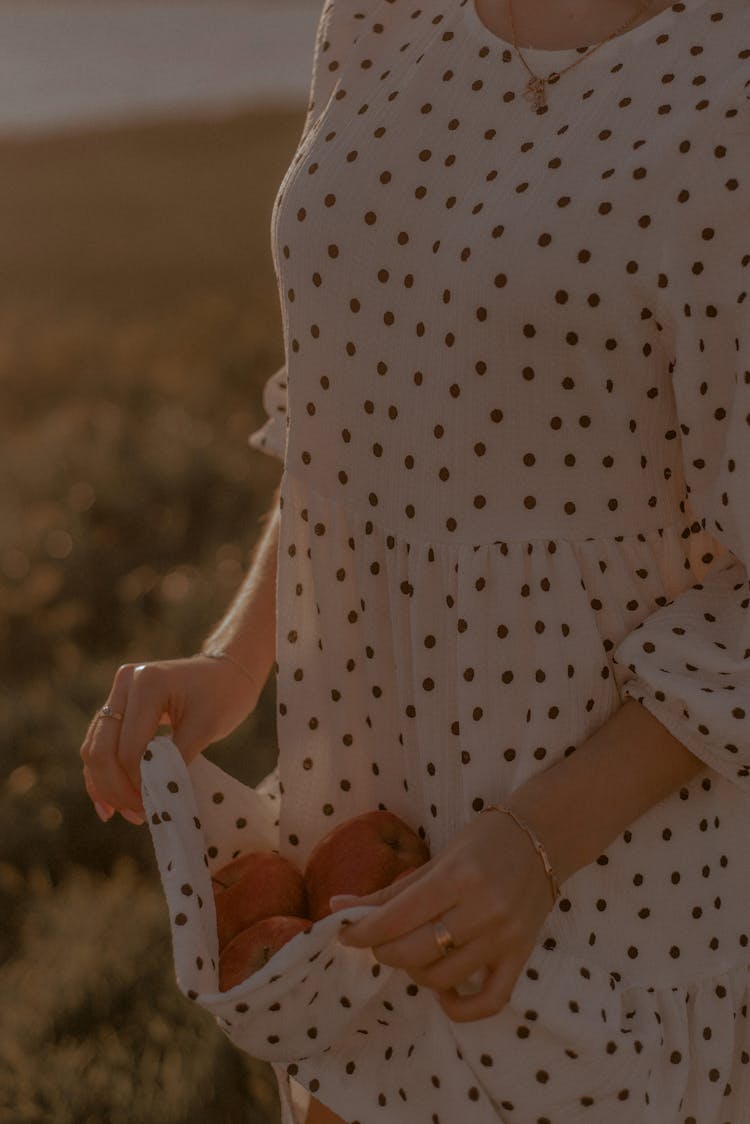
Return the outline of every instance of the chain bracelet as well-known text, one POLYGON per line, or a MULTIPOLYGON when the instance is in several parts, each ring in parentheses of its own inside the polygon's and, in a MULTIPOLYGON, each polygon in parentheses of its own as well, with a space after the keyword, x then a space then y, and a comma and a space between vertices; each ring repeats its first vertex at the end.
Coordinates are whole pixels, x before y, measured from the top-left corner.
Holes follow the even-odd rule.
POLYGON ((526 823, 511 809, 499 804, 494 804, 486 807, 482 810, 482 814, 489 811, 496 810, 509 814, 515 821, 529 836, 544 864, 545 869, 553 894, 553 905, 555 904, 561 893, 558 881, 551 864, 546 851, 533 829, 526 823))

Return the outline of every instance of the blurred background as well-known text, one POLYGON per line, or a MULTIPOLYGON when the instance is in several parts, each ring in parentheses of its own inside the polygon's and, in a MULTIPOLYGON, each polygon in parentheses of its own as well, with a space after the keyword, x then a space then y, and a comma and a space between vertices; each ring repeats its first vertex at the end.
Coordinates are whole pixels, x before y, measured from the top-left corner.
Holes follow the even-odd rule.
MULTIPOLYGON (((308 98, 314 36, 323 1, 184 0, 0 0, 0 832, 0 1123, 47 1122, 58 1124, 257 1124, 278 1121, 277 1089, 270 1067, 235 1050, 206 1013, 182 997, 175 983, 167 914, 147 826, 131 827, 119 816, 101 825, 84 791, 78 751, 91 715, 105 697, 118 664, 194 653, 237 590, 281 472, 281 462, 247 446, 247 436, 263 422, 262 384, 283 362, 283 335, 270 247, 272 203, 299 139, 308 98)), ((275 684, 271 674, 256 712, 232 737, 210 749, 206 756, 252 785, 275 765, 275 684)))

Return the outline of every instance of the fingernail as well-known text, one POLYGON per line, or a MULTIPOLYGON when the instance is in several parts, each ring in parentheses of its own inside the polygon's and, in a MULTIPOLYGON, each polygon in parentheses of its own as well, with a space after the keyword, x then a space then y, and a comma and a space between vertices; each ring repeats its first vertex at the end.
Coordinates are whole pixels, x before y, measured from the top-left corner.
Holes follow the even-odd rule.
POLYGON ((102 821, 106 823, 110 819, 113 814, 113 810, 108 810, 101 802, 94 802, 94 806, 97 814, 102 821))
POLYGON ((140 825, 145 822, 144 817, 129 809, 120 809, 120 813, 129 823, 136 825, 140 825))
POLYGON ((357 928, 357 925, 350 920, 352 919, 342 919, 340 923, 340 927, 336 938, 342 943, 350 943, 351 927, 357 928))

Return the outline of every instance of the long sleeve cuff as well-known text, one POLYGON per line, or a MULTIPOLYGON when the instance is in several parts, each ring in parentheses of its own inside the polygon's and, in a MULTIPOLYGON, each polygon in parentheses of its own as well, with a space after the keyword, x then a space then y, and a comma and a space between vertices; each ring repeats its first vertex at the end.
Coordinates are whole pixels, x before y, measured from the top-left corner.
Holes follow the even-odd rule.
POLYGON ((747 571, 742 563, 727 554, 724 568, 710 572, 703 580, 647 618, 614 649, 613 657, 635 673, 625 683, 621 693, 640 702, 687 748, 725 778, 750 790, 750 619, 747 571))

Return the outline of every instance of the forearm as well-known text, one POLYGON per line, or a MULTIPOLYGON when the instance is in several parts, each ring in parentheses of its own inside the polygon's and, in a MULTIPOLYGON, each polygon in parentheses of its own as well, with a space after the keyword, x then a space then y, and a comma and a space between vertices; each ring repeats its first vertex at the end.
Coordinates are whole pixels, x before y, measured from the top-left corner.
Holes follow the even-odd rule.
POLYGON ((651 807, 706 768, 705 764, 667 731, 649 711, 634 699, 628 698, 622 706, 569 756, 532 778, 513 793, 506 803, 535 830, 561 883, 582 867, 594 861, 618 835, 651 807))
POLYGON ((206 651, 221 649, 227 652, 253 672, 261 684, 265 683, 276 658, 276 573, 280 519, 278 503, 279 487, 276 488, 264 529, 254 548, 248 572, 232 603, 222 619, 210 634, 203 646, 206 651))

